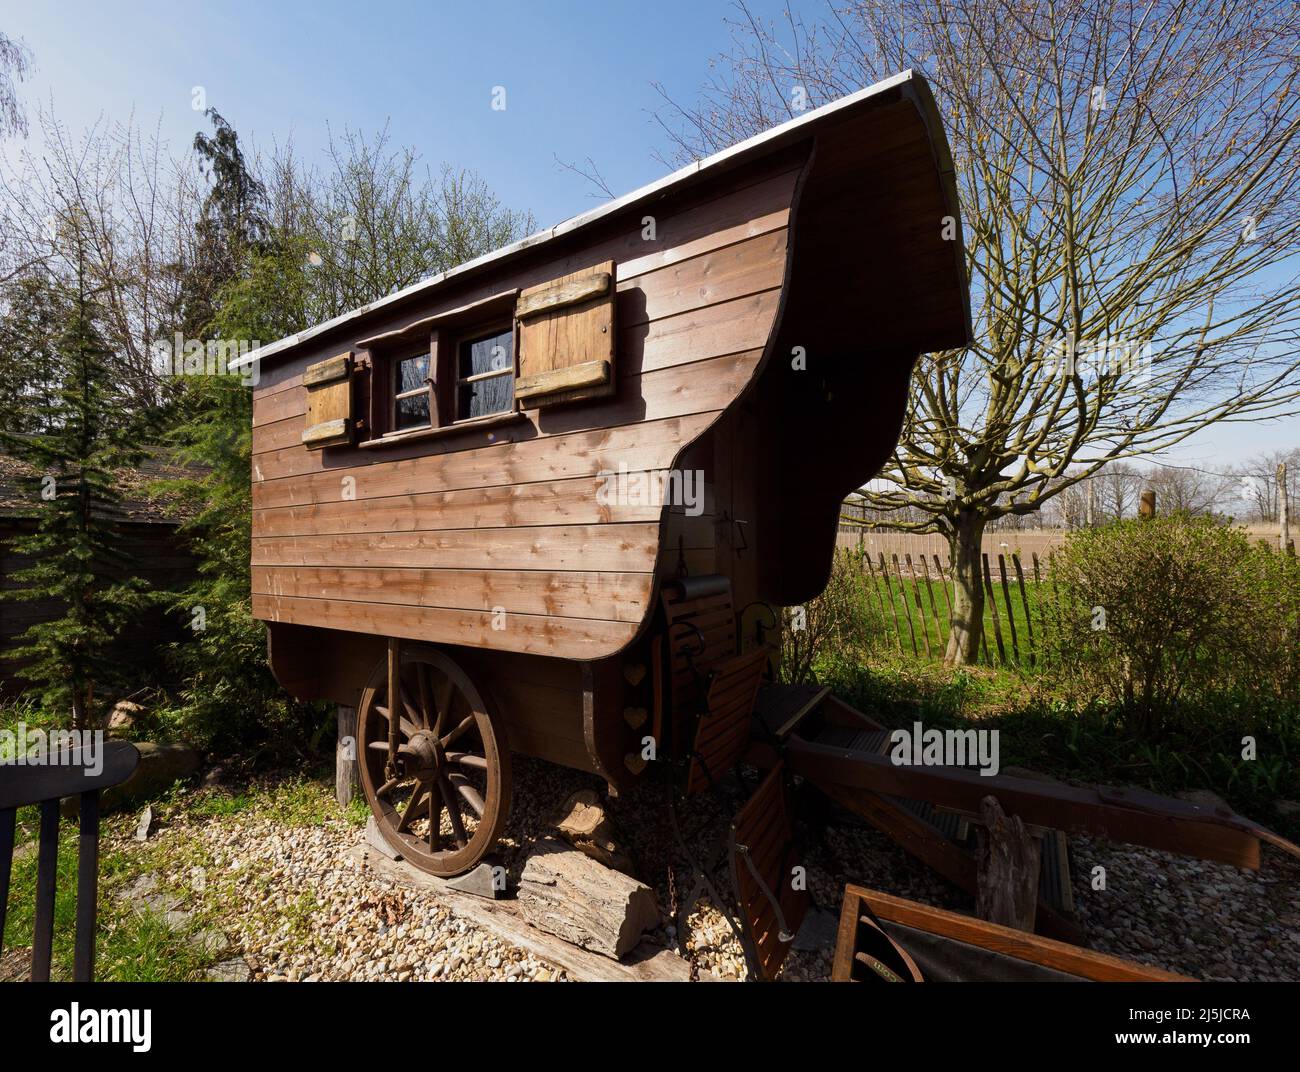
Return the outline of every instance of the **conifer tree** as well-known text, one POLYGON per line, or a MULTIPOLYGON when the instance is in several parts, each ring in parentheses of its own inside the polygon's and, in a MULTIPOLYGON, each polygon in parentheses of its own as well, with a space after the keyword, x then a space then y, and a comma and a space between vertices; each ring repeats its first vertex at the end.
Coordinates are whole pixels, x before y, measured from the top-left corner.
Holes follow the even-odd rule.
POLYGON ((122 515, 121 472, 139 463, 138 431, 113 376, 110 358, 97 325, 94 295, 89 291, 80 231, 75 217, 67 229, 78 248, 69 293, 53 299, 67 308, 66 320, 54 351, 54 379, 48 394, 30 393, 10 402, 26 409, 23 425, 38 431, 0 433, 4 451, 25 465, 21 480, 29 495, 32 528, 12 541, 12 549, 26 563, 11 576, 18 586, 2 594, 7 600, 55 604, 60 614, 26 628, 7 656, 22 661, 20 672, 49 710, 69 712, 75 729, 94 725, 98 705, 120 677, 112 655, 113 643, 147 601, 147 587, 132 574, 132 562, 122 550, 118 526, 122 515))

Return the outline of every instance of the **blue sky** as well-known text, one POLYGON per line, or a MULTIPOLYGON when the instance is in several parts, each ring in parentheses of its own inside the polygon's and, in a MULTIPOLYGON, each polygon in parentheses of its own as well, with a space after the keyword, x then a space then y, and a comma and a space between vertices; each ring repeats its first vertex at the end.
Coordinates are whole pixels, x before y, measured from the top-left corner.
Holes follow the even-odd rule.
MULTIPOLYGON (((689 102, 709 75, 709 61, 729 44, 731 5, 721 0, 579 3, 573 2, 336 3, 241 2, 15 3, 7 0, 0 11, 0 30, 25 40, 35 54, 36 76, 20 88, 30 116, 51 102, 58 119, 77 132, 101 117, 114 122, 131 116, 181 150, 204 123, 190 104, 195 85, 253 147, 267 148, 290 137, 305 160, 319 159, 331 127, 372 133, 389 123, 392 145, 413 145, 432 169, 444 161, 478 170, 508 206, 531 210, 543 227, 595 205, 590 184, 554 162, 594 159, 614 193, 626 192, 665 173, 654 151, 668 152, 667 141, 652 115, 663 106, 651 83, 660 82, 674 98, 689 102), (493 86, 506 87, 506 110, 491 109, 493 86)), ((1258 452, 1300 444, 1300 417, 1282 421, 1216 426, 1185 443, 1170 459, 1217 469, 1258 452)), ((779 17, 784 3, 753 0, 751 7, 762 16, 779 17)))
MULTIPOLYGON (((596 204, 590 184, 554 163, 593 157, 613 190, 623 193, 665 173, 652 154, 666 143, 651 114, 661 103, 651 84, 659 80, 675 95, 688 101, 708 73, 708 59, 727 45, 727 2, 669 0, 652 4, 555 2, 362 3, 126 2, 43 3, 11 8, 0 20, 6 34, 23 37, 36 54, 37 77, 22 89, 30 113, 52 95, 56 114, 76 130, 103 114, 114 120, 132 113, 147 127, 162 117, 162 130, 179 149, 202 123, 190 103, 196 85, 245 139, 265 148, 289 135, 308 159, 324 147, 330 126, 373 132, 389 122, 394 145, 413 144, 432 168, 444 160, 480 171, 507 204, 532 210, 541 226, 552 224, 596 204), (493 86, 506 87, 506 110, 491 109, 493 86)), ((779 12, 781 4, 759 2, 756 8, 779 12)))

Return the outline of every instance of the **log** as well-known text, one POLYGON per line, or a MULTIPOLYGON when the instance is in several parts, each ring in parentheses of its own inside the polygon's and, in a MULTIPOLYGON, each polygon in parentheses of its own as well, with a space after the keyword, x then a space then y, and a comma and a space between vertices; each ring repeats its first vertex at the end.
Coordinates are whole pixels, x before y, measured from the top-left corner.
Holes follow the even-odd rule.
POLYGON ((420 871, 403 861, 395 861, 362 843, 347 851, 344 858, 363 871, 371 871, 404 888, 414 890, 452 909, 456 914, 548 963, 563 968, 577 982, 688 982, 690 975, 689 965, 672 951, 656 945, 649 938, 620 961, 586 951, 528 924, 523 917, 515 897, 490 900, 454 890, 448 881, 420 871))
POLYGON ((638 945, 643 932, 660 926, 660 918, 653 891, 648 886, 599 863, 556 839, 540 839, 524 865, 518 889, 518 902, 521 915, 534 926, 589 951, 617 959, 638 945))
POLYGON ((995 796, 985 796, 981 802, 980 825, 977 829, 977 872, 976 915, 985 920, 1030 933, 1034 932, 1039 882, 1040 850, 1039 836, 1028 830, 1019 816, 1006 816, 995 796))
POLYGON ((635 877, 635 868, 630 857, 623 849, 623 838, 594 790, 580 790, 570 795, 562 807, 554 827, 571 846, 605 866, 635 877))
POLYGON ((358 789, 358 781, 356 761, 356 746, 353 738, 356 728, 356 712, 354 708, 339 705, 337 710, 336 775, 335 793, 337 802, 342 806, 348 805, 358 789))

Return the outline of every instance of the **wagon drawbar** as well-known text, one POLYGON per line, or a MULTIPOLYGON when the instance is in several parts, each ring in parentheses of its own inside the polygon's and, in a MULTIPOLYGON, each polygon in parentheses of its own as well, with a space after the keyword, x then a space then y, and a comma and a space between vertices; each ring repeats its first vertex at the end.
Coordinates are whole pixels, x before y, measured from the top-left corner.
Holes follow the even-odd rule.
MULTIPOLYGON (((970 306, 952 161, 926 81, 907 71, 793 120, 567 222, 254 352, 252 573, 254 615, 267 623, 270 667, 290 694, 355 710, 359 778, 384 839, 414 865, 441 876, 468 871, 492 848, 508 817, 512 751, 600 775, 613 793, 669 770, 684 793, 703 792, 740 761, 768 772, 759 791, 737 818, 729 846, 736 897, 755 974, 776 974, 803 903, 787 877, 794 851, 785 781, 806 778, 967 889, 977 885, 975 858, 958 835, 978 821, 986 795, 1043 832, 1083 830, 1257 867, 1260 838, 1295 849, 1240 817, 1155 798, 978 776, 957 768, 897 767, 879 752, 881 727, 829 695, 770 683, 777 610, 817 596, 829 577, 842 498, 874 476, 897 442, 916 356, 969 343, 970 306)), ((1048 906, 1039 926, 1069 932, 1048 906)))

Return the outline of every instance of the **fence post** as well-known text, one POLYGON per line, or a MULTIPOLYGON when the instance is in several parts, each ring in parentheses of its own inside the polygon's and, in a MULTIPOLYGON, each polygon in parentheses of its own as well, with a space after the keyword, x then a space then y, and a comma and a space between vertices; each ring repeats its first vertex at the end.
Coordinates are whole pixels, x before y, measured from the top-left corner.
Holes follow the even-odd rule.
POLYGON ((1146 488, 1141 492, 1139 504, 1139 517, 1144 518, 1151 518, 1155 516, 1156 504, 1156 494, 1154 489, 1146 488))
POLYGON ((942 653, 945 649, 946 639, 933 591, 929 568, 923 551, 920 556, 920 561, 923 569, 930 605, 936 628, 937 645, 942 653))
POLYGON ((888 595, 891 614, 893 620, 898 651, 902 654, 901 629, 899 623, 886 563, 883 552, 879 552, 879 564, 881 573, 884 579, 886 591, 888 595))
POLYGON ((991 611, 997 649, 1003 666, 1007 664, 1005 650, 996 603, 995 593, 992 585, 988 554, 983 552, 982 557, 984 580, 991 611))
MULTIPOLYGON (((1022 566, 1017 554, 1013 553, 1012 560, 1016 574, 1018 586, 1025 615, 1029 659, 1031 667, 1036 665, 1036 647, 1032 624, 1031 613, 1027 598, 1025 582, 1022 566)), ((1036 590, 1036 597, 1042 594, 1036 590)))
MULTIPOLYGON (((888 629, 888 623, 886 619, 884 599, 880 586, 876 578, 875 571, 870 554, 863 554, 862 559, 866 564, 868 569, 872 587, 875 591, 881 613, 882 626, 888 629)), ((899 642, 895 631, 896 641, 899 645, 899 649, 901 652, 901 640, 899 642)))
POLYGON ((1287 478, 1287 462, 1280 462, 1277 467, 1276 473, 1278 488, 1279 518, 1279 550, 1284 553, 1290 552, 1294 554, 1294 548, 1291 543, 1289 531, 1289 508, 1287 478))
POLYGON ((907 597, 898 557, 895 553, 892 558, 899 585, 899 589, 908 623, 914 655, 919 655, 919 648, 917 643, 911 610, 907 597))
POLYGON ((1019 657, 1017 630, 1014 621, 1014 614, 1009 589, 1004 554, 998 553, 1001 586, 1003 591, 1014 657, 1015 661, 1019 664, 1019 657))
POLYGON ((906 553, 905 558, 911 577, 913 587, 928 658, 933 658, 933 653, 930 642, 923 603, 921 598, 919 580, 914 567, 910 553, 906 553))

